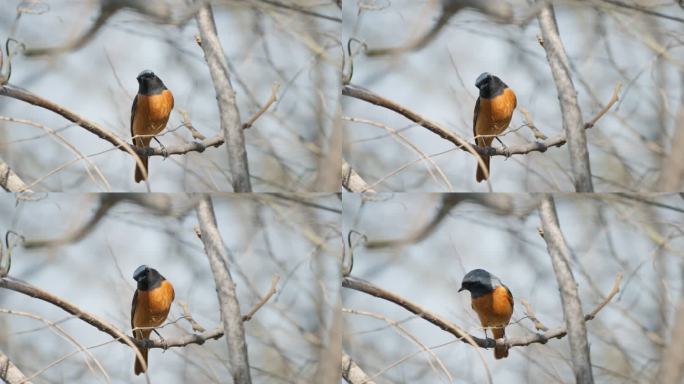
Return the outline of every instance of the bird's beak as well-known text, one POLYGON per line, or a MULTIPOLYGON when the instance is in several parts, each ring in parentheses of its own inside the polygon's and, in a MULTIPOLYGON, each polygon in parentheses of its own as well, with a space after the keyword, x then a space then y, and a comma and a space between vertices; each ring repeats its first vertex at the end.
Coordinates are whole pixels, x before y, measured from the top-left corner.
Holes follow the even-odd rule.
POLYGON ((463 287, 462 287, 457 291, 460 292, 464 290, 466 289, 463 287))

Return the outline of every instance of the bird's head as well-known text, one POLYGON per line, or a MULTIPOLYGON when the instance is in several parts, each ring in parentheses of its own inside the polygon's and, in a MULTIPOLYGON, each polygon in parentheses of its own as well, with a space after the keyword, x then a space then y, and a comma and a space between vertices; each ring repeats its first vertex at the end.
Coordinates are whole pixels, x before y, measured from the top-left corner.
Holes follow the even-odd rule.
POLYGON ((461 287, 458 292, 465 290, 470 291, 472 299, 492 292, 498 285, 503 285, 499 279, 499 278, 491 274, 487 271, 483 269, 476 269, 469 272, 464 276, 461 287))
POLYGON ((137 282, 137 286, 138 290, 145 291, 158 286, 164 278, 157 270, 146 265, 141 265, 134 271, 133 277, 137 282))

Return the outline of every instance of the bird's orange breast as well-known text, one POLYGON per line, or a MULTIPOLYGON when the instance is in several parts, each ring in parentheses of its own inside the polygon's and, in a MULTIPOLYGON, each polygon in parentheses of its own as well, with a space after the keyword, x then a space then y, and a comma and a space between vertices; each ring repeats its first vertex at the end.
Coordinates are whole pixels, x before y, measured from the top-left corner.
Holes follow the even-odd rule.
POLYGON ((136 306, 133 318, 133 327, 157 327, 163 324, 169 312, 172 303, 175 297, 174 289, 168 281, 164 280, 159 287, 146 291, 137 291, 136 306))
POLYGON ((135 114, 133 120, 133 126, 132 128, 134 135, 154 135, 160 133, 165 127, 168 121, 169 116, 174 106, 174 101, 172 93, 168 90, 164 90, 160 94, 147 96, 138 94, 135 109, 135 114))
POLYGON ((491 293, 472 299, 472 307, 477 314, 483 327, 502 327, 508 324, 513 312, 513 304, 506 287, 498 286, 491 293))
POLYGON ((476 133, 479 135, 500 135, 508 126, 512 117, 513 112, 517 105, 517 100, 514 91, 509 88, 505 88, 501 94, 489 99, 481 98, 476 124, 476 133))

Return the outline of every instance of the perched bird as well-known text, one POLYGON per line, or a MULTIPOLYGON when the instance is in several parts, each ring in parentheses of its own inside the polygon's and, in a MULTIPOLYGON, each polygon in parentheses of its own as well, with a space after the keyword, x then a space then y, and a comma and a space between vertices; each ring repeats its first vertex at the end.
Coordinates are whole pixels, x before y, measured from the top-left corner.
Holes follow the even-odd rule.
MULTIPOLYGON (((501 339, 505 337, 505 328, 508 324, 512 316, 514 305, 513 297, 509 289, 503 284, 499 278, 482 269, 476 269, 467 273, 463 279, 459 292, 466 290, 471 293, 471 301, 472 307, 477 314, 483 327, 491 329, 493 334, 494 339, 501 339)), ((497 345, 494 350, 494 355, 497 360, 508 356, 508 347, 497 345)))
MULTIPOLYGON (((482 147, 490 147, 494 138, 498 135, 502 134, 509 125, 513 112, 517 105, 517 100, 514 91, 510 88, 498 77, 485 72, 478 77, 475 84, 479 89, 479 96, 476 102, 474 112, 473 126, 474 134, 477 146, 482 147)), ((476 177, 477 183, 487 179, 485 171, 478 162, 476 177)), ((481 155, 482 159, 486 166, 487 173, 489 173, 489 165, 490 157, 486 155, 481 155)))
MULTIPOLYGON (((174 105, 174 99, 171 91, 167 89, 163 82, 151 70, 144 70, 136 77, 139 84, 139 90, 133 101, 131 113, 131 134, 133 137, 134 145, 138 148, 144 148, 148 147, 153 136, 160 133, 165 128, 174 105)), ((135 176, 135 181, 139 182, 146 179, 142 171, 136 161, 135 176)), ((148 169, 148 157, 143 155, 139 155, 144 167, 146 174, 148 169)))
MULTIPOLYGON (((172 284, 167 280, 156 270, 145 265, 142 265, 135 270, 133 277, 137 282, 137 288, 133 297, 131 315, 131 325, 133 329, 133 335, 136 340, 148 339, 154 327, 158 327, 162 325, 166 319, 175 296, 174 290, 172 284)), ((140 360, 136 356, 134 371, 137 376, 146 370, 143 366, 140 360)), ((147 366, 148 348, 139 348, 145 362, 145 366, 147 366)))

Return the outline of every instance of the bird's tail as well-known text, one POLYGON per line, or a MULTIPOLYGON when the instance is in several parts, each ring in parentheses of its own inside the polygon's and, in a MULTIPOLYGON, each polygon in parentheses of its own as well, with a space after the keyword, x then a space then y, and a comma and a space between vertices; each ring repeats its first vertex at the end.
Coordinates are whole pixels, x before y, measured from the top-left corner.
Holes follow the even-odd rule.
POLYGON ((490 157, 485 155, 481 155, 481 157, 485 165, 485 168, 483 169, 479 162, 479 160, 477 165, 476 182, 480 182, 487 179, 487 175, 489 174, 489 169, 490 157), (486 169, 487 172, 485 174, 485 170, 486 169))
MULTIPOLYGON (((494 349, 494 355, 496 359, 500 359, 508 357, 508 346, 501 346, 497 345, 494 349)), ((505 330, 502 326, 498 328, 492 328, 492 332, 495 339, 503 339, 505 335, 505 330)))
POLYGON ((148 174, 148 158, 149 157, 140 155, 141 162, 144 164, 145 175, 136 161, 135 168, 135 182, 137 183, 146 179, 145 174, 148 174))
POLYGON ((134 370, 135 375, 138 375, 146 371, 147 364, 148 360, 148 349, 146 348, 138 348, 140 352, 143 357, 145 363, 145 367, 144 368, 142 363, 137 356, 137 353, 136 356, 134 370))
MULTIPOLYGON (((135 356, 135 361, 134 370, 135 376, 145 372, 148 365, 148 349, 144 348, 138 347, 138 349, 144 361, 144 367, 137 354, 135 356)), ((136 340, 141 340, 149 338, 151 331, 147 330, 134 330, 133 335, 136 340)))

